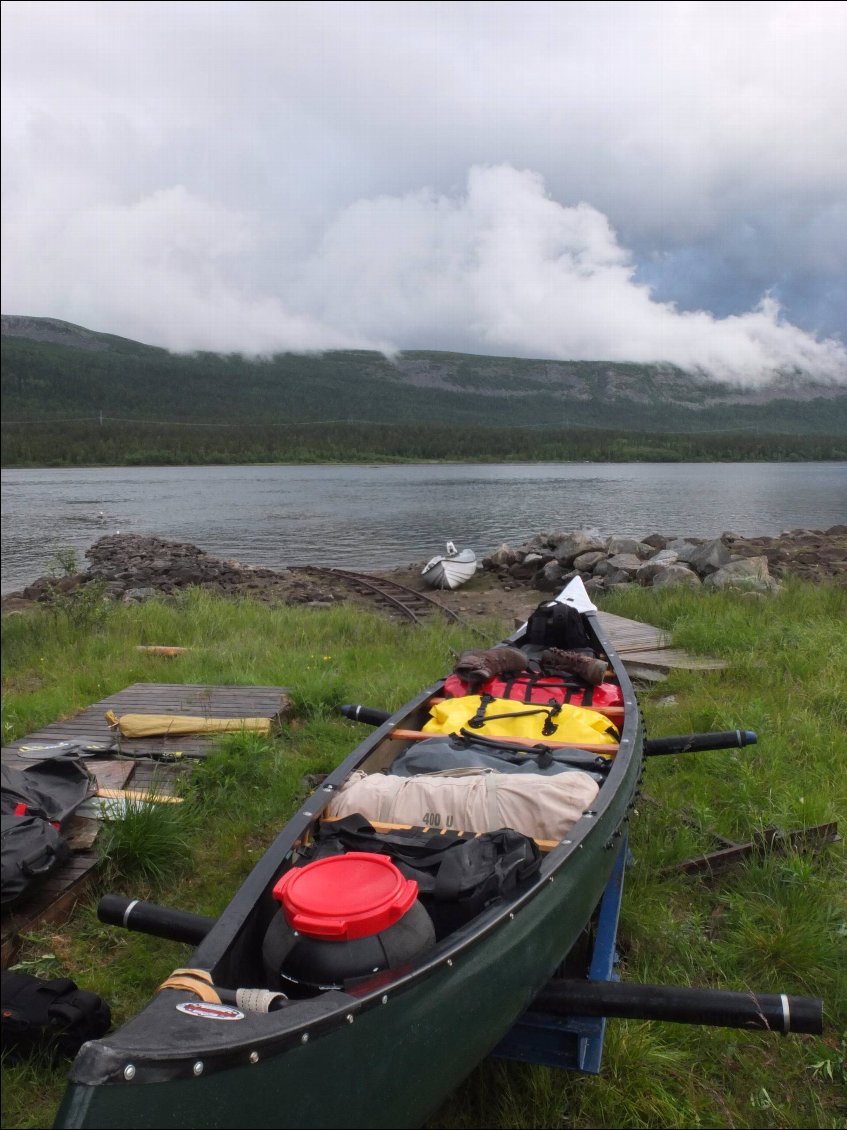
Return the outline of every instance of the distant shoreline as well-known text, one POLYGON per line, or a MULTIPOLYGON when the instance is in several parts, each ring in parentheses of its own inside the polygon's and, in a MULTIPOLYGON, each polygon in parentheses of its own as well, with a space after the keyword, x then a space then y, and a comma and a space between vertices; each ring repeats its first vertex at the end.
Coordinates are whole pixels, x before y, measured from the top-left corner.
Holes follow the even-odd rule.
POLYGON ((798 455, 790 460, 775 452, 773 458, 692 457, 688 456, 657 458, 640 457, 599 459, 577 458, 495 458, 491 457, 430 459, 391 457, 379 458, 313 459, 235 460, 123 462, 29 462, 9 463, 0 461, 0 471, 52 470, 76 470, 118 468, 154 469, 158 468, 187 469, 203 467, 276 466, 342 466, 361 467, 480 465, 527 466, 574 464, 584 466, 596 465, 601 466, 639 464, 651 465, 672 464, 737 464, 847 463, 847 439, 844 440, 844 453, 798 455))

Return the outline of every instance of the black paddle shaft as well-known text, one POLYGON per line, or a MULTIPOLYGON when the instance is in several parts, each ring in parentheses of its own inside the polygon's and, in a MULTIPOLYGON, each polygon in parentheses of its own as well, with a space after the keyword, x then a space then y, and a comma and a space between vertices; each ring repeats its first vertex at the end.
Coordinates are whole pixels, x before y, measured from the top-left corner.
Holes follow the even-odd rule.
POLYGON ((97 916, 104 923, 175 941, 198 945, 215 923, 216 919, 184 911, 117 895, 111 894, 102 897, 98 905, 97 916))
POLYGON ((390 712, 358 704, 351 704, 340 706, 341 713, 352 720, 377 727, 381 725, 391 717, 390 712))
POLYGON ((821 1034, 823 1030, 822 1001, 816 998, 746 992, 637 984, 607 981, 582 981, 561 979, 548 982, 529 1010, 564 1015, 584 1015, 666 1021, 701 1025, 768 1030, 784 1034, 789 1032, 821 1034))
POLYGON ((753 731, 740 729, 731 731, 700 733, 644 740, 644 756, 652 756, 743 747, 757 742, 757 734, 753 731))

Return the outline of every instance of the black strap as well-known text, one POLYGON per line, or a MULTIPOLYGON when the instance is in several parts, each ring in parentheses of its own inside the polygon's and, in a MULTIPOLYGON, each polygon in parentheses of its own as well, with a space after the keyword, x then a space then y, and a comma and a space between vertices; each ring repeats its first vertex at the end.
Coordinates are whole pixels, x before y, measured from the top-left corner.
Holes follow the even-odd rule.
POLYGON ((517 743, 509 743, 501 739, 493 739, 461 729, 458 733, 451 734, 449 739, 462 749, 472 745, 490 746, 493 750, 504 750, 535 758, 540 768, 547 768, 553 761, 596 772, 607 773, 613 764, 612 759, 577 749, 554 749, 542 744, 528 746, 517 743))
POLYGON ((520 711, 513 711, 496 714, 487 714, 487 709, 496 700, 490 695, 486 694, 481 697, 480 704, 475 714, 466 724, 473 729, 480 729, 488 722, 502 719, 533 716, 539 714, 547 715, 541 731, 544 736, 552 736, 559 726, 552 720, 561 710, 561 704, 554 702, 547 706, 539 704, 528 710, 520 711))
MULTIPOLYGON (((590 706, 593 700, 594 687, 580 679, 546 675, 539 669, 526 674, 518 674, 506 682, 503 697, 508 698, 519 698, 513 694, 514 687, 525 688, 521 699, 528 704, 532 701, 532 694, 534 690, 554 689, 564 691, 564 702, 569 702, 575 692, 582 692, 581 705, 590 706)), ((550 699, 551 704, 556 699, 550 699)))

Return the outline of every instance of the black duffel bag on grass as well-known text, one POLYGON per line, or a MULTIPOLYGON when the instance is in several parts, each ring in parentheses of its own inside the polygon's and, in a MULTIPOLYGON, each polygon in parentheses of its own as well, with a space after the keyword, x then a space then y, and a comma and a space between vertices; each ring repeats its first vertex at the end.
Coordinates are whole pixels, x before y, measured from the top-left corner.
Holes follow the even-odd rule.
POLYGON ((3 814, 2 819, 2 849, 0 856, 2 899, 4 906, 13 904, 32 889, 56 868, 66 860, 70 854, 68 845, 59 832, 51 823, 37 816, 3 814))
POLYGON ((111 1026, 110 1007, 93 992, 79 989, 72 980, 65 978, 46 980, 25 973, 2 970, 2 1052, 13 1060, 21 1059, 37 1051, 58 1053, 69 1056, 75 1055, 84 1042, 104 1036, 111 1026))

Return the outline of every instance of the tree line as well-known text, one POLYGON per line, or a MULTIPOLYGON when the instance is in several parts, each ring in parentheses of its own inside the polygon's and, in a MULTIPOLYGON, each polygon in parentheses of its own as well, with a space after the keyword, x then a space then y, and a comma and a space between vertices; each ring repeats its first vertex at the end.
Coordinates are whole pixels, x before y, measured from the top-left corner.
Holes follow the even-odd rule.
POLYGON ((357 422, 186 426, 105 419, 102 424, 94 420, 2 425, 2 466, 25 467, 290 463, 448 461, 465 462, 794 461, 847 459, 847 436, 814 435, 641 433, 599 428, 506 427, 408 422, 386 423, 357 422))

